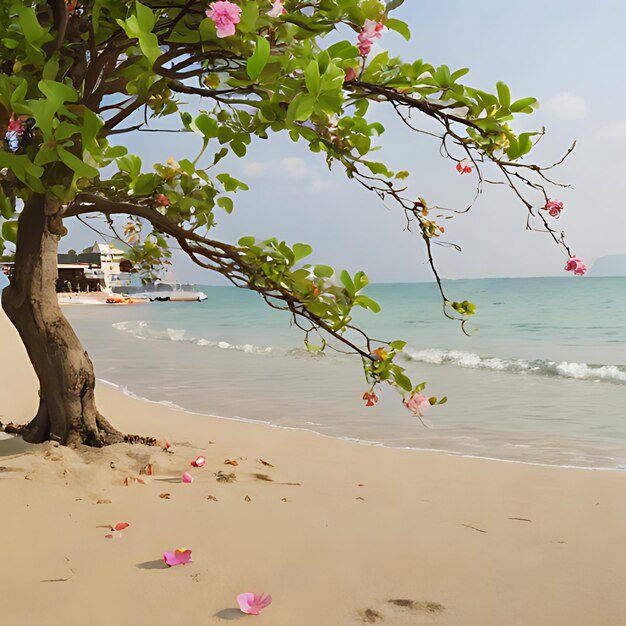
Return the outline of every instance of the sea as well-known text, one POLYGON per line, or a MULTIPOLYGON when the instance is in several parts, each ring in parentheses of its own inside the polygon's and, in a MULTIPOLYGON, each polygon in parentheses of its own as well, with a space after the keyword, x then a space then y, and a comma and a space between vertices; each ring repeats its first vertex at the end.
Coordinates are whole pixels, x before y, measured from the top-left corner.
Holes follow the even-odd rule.
POLYGON ((381 313, 359 312, 355 320, 373 338, 408 342, 400 358, 415 382, 427 382, 427 394, 449 398, 446 404, 431 407, 423 423, 403 406, 399 393, 391 387, 381 388, 379 404, 367 408, 361 396, 368 388, 359 358, 331 351, 313 355, 304 348, 302 332, 292 324, 289 314, 269 309, 256 294, 230 287, 197 286, 209 296, 205 302, 155 303, 132 306, 68 306, 64 309, 94 361, 98 379, 129 394, 203 415, 262 422, 278 427, 310 430, 330 437, 354 440, 361 443, 527 463, 612 470, 626 469, 626 278, 580 278, 565 277, 444 281, 449 299, 473 301, 478 307, 463 333, 458 323, 443 317, 440 297, 433 283, 368 285, 367 294, 381 303, 381 313))

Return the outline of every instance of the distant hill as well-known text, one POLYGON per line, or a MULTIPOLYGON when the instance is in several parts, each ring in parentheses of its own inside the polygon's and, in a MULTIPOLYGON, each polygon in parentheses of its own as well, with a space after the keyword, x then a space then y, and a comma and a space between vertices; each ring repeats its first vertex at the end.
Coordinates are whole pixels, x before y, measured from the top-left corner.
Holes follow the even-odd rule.
POLYGON ((588 273, 589 276, 626 276, 626 254, 624 255, 609 255, 598 258, 591 267, 588 273))

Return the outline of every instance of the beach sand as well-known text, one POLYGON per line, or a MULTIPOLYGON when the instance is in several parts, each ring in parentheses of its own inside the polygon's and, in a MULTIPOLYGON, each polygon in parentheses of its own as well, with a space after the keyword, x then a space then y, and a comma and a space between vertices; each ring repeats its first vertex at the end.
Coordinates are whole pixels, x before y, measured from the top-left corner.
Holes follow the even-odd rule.
MULTIPOLYGON (((56 625, 116 626, 249 623, 270 626, 430 625, 479 626, 623 626, 626 622, 626 474, 533 466, 382 448, 334 440, 311 433, 192 415, 127 397, 110 388, 98 388, 99 407, 120 430, 171 440, 173 453, 144 446, 115 445, 105 449, 64 449, 51 444, 30 446, 18 439, 0 434, 0 534, 2 544, 0 624, 13 626, 56 625), (243 591, 270 592, 275 601, 258 617, 242 615, 237 609, 236 596, 243 591), (193 549, 193 564, 164 568, 161 553, 182 547, 193 549), (129 527, 108 540, 103 525, 127 522, 129 527), (200 453, 208 459, 205 467, 191 470, 189 463, 200 453), (236 482, 218 482, 216 472, 235 473, 236 482), (179 482, 184 469, 196 478, 191 485, 179 482), (134 482, 148 463, 155 471, 134 482), (226 459, 238 460, 237 466, 223 464, 226 459)), ((36 409, 36 382, 20 342, 4 317, 0 316, 2 363, 0 379, 0 421, 26 421, 36 409)))

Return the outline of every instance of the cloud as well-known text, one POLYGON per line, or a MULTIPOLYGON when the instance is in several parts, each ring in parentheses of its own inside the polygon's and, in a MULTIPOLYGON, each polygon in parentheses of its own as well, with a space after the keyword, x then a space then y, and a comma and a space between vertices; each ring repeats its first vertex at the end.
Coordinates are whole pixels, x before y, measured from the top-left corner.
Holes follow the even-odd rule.
POLYGON ((619 124, 614 124, 608 125, 601 127, 598 133, 599 137, 604 140, 616 143, 626 143, 626 123, 619 124))
POLYGON ((242 171, 245 176, 252 178, 260 178, 266 176, 272 167, 270 162, 247 161, 243 163, 242 171))
POLYGON ((565 92, 563 92, 548 99, 545 103, 545 108, 553 114, 557 118, 570 120, 575 119, 585 119, 587 116, 587 105, 584 99, 578 96, 565 92))
POLYGON ((303 159, 296 157, 285 157, 279 161, 281 168, 290 178, 297 180, 305 179, 311 176, 315 168, 310 168, 303 159))
POLYGON ((261 178, 272 181, 273 185, 277 179, 283 182, 291 181, 301 185, 305 182, 304 188, 311 193, 319 193, 334 187, 335 183, 330 180, 328 173, 321 173, 319 167, 311 165, 299 157, 282 157, 284 158, 265 161, 245 161, 242 166, 242 173, 245 178, 261 178))

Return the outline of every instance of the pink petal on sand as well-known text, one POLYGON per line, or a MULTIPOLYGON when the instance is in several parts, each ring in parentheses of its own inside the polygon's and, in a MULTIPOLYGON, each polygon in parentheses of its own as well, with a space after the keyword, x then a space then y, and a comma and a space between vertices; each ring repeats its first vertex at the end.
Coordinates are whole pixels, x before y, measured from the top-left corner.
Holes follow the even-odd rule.
POLYGON ((124 522, 119 522, 121 523, 117 523, 114 528, 117 531, 121 531, 129 527, 129 524, 124 522))
POLYGON ((195 460, 191 462, 191 466, 196 467, 202 467, 204 466, 206 462, 206 458, 203 456, 198 456, 195 460))
POLYGON ((270 605, 272 601, 271 595, 264 593, 258 595, 251 592, 247 592, 237 595, 237 601, 241 611, 246 614, 255 615, 260 614, 261 610, 270 605))
POLYGON ((191 554, 192 554, 190 549, 184 550, 177 549, 174 551, 166 551, 163 555, 163 559, 166 564, 170 567, 178 565, 186 564, 192 561, 191 554))
POLYGON ((182 479, 181 479, 183 483, 192 483, 194 479, 193 476, 186 471, 182 473, 182 479))
POLYGON ((190 549, 180 550, 182 549, 175 549, 175 555, 178 560, 179 564, 186 564, 192 562, 192 553, 190 549))
POLYGON ((106 534, 104 537, 108 539, 112 539, 113 537, 113 535, 111 534, 106 534))

